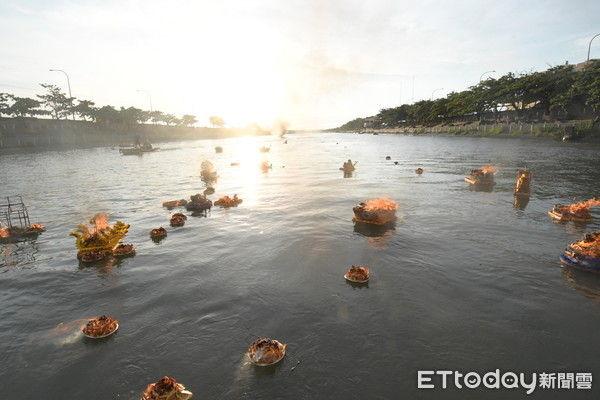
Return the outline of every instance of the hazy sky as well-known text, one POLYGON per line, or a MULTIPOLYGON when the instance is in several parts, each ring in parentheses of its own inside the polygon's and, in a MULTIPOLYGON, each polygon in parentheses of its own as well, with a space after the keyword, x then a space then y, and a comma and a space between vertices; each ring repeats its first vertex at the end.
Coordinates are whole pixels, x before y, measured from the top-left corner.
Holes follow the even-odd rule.
MULTIPOLYGON (((549 65, 580 62, 586 59, 588 40, 600 30, 600 1, 489 1, 317 0, 124 1, 0 0, 0 91, 30 96, 40 92, 38 83, 45 82, 66 86, 64 75, 47 70, 58 67, 69 72, 74 97, 96 101, 96 105, 133 106, 149 109, 148 95, 136 91, 143 88, 151 93, 154 108, 177 114, 192 113, 205 125, 209 115, 220 115, 231 125, 244 125, 254 121, 267 126, 277 119, 290 121, 292 128, 317 128, 337 126, 355 117, 373 115, 380 109, 412 101, 414 76, 414 100, 427 99, 434 95, 438 97, 477 83, 482 72, 496 69, 495 77, 505 73, 547 69, 549 65)), ((600 41, 598 37, 592 47, 592 57, 600 58, 600 41)))

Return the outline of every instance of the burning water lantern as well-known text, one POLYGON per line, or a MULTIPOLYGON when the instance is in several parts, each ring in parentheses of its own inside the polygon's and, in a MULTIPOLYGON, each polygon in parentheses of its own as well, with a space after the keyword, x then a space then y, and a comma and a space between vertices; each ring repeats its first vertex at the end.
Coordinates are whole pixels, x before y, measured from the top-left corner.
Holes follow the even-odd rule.
POLYGON ((383 225, 393 221, 396 217, 396 211, 398 208, 398 204, 394 201, 385 197, 373 199, 361 203, 357 206, 353 207, 353 211, 355 216, 353 219, 354 222, 361 222, 379 225, 383 225))
POLYGON ((177 227, 184 226, 186 219, 187 221, 187 216, 181 213, 176 213, 171 216, 170 221, 170 225, 173 227, 177 227))
POLYGON ((570 244, 560 256, 560 260, 563 265, 577 268, 589 271, 600 272, 600 231, 586 234, 582 240, 570 244))
POLYGON ((530 171, 526 170, 518 170, 516 177, 516 183, 514 191, 514 194, 520 196, 530 196, 530 186, 532 175, 530 171))
POLYGON ((472 170, 469 176, 464 178, 464 180, 472 185, 491 186, 495 185, 494 175, 498 169, 494 166, 489 165, 481 168, 472 170))
POLYGON ((126 245, 118 243, 126 236, 130 225, 118 221, 111 227, 108 222, 108 215, 101 213, 96 215, 90 220, 89 225, 81 224, 71 235, 76 237, 76 246, 78 250, 77 258, 84 262, 93 262, 101 260, 111 255, 118 256, 124 256, 133 255, 135 252, 133 245, 126 245))
POLYGON ((242 199, 238 198, 237 194, 233 194, 235 195, 233 197, 225 196, 220 197, 217 201, 214 202, 214 205, 223 208, 237 207, 238 205, 242 203, 242 199))
MULTIPOLYGON (((206 214, 212 207, 213 203, 211 200, 207 199, 206 195, 200 193, 190 196, 190 201, 186 205, 186 209, 189 211, 197 212, 206 214)), ((213 191, 214 194, 214 188, 213 191)))
POLYGON ((589 222, 593 219, 589 211, 591 207, 600 206, 600 200, 594 198, 589 200, 569 205, 555 205, 552 210, 548 212, 551 218, 558 221, 589 222))
POLYGON ((21 197, 21 196, 6 197, 6 202, 0 203, 0 243, 5 242, 17 241, 29 238, 35 238, 45 230, 45 226, 40 224, 31 223, 29 217, 28 210, 21 197))
POLYGON ((165 376, 160 380, 147 386, 141 397, 141 400, 185 400, 190 399, 194 394, 186 389, 185 386, 178 382, 173 378, 165 376))
POLYGON ((286 353, 287 344, 283 344, 277 340, 266 338, 259 338, 250 345, 246 354, 252 364, 259 366, 269 366, 277 363, 283 359, 286 353))

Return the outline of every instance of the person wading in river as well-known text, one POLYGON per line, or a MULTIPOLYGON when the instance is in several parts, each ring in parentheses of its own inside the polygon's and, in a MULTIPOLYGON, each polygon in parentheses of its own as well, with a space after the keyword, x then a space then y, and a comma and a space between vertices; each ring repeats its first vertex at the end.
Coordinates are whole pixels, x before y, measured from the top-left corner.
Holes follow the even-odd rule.
POLYGON ((344 163, 342 168, 343 168, 344 171, 351 171, 355 169, 355 164, 356 166, 357 162, 352 163, 351 159, 348 159, 347 162, 344 163))

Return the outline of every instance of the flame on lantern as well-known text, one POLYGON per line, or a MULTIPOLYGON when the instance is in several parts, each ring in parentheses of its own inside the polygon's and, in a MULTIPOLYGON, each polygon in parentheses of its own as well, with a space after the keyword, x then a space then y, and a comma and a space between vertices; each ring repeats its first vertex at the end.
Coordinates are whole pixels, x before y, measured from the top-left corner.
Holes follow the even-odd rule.
POLYGON ((600 232, 596 232, 585 235, 584 239, 577 242, 571 244, 571 248, 575 249, 579 253, 589 256, 589 257, 600 258, 600 232))
POLYGON ((492 165, 486 165, 480 169, 482 173, 486 174, 490 173, 494 173, 498 171, 497 167, 496 167, 492 165))
POLYGON ((365 203, 364 209, 367 211, 384 210, 398 210, 398 203, 386 197, 379 198, 368 200, 365 203))
POLYGON ((90 221, 89 220, 90 225, 79 225, 79 230, 86 235, 90 236, 104 231, 110 229, 110 225, 108 223, 108 215, 105 213, 98 213, 93 216, 90 221))
POLYGON ((600 206, 600 199, 592 198, 592 199, 565 206, 567 211, 572 214, 583 214, 588 213, 590 208, 593 207, 600 206))
POLYGON ((100 213, 95 215, 89 222, 90 225, 79 225, 77 230, 70 234, 76 237, 76 247, 80 250, 87 250, 85 251, 104 249, 113 249, 119 242, 127 234, 129 226, 118 220, 111 228, 108 222, 108 214, 100 213))

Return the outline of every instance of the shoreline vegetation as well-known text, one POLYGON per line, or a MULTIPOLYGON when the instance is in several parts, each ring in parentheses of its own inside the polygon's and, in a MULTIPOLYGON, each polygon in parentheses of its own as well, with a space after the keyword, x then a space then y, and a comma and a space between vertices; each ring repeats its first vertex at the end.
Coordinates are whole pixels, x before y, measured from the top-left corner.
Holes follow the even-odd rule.
MULTIPOLYGON (((583 121, 549 122, 527 123, 518 122, 489 124, 481 124, 475 123, 471 124, 457 125, 417 126, 410 126, 399 128, 384 128, 378 129, 370 128, 354 131, 354 133, 375 134, 399 134, 422 135, 443 134, 461 136, 504 137, 545 137, 555 139, 561 139, 566 132, 572 131, 574 136, 578 139, 593 140, 600 140, 600 127, 598 123, 592 120, 585 120, 583 121)), ((329 131, 342 132, 349 132, 335 129, 329 131)))
MULTIPOLYGON (((35 98, 21 97, 8 93, 0 93, 0 152, 4 153, 26 149, 65 149, 85 147, 131 145, 136 142, 156 142, 234 137, 253 135, 269 135, 272 131, 263 129, 257 124, 250 124, 244 128, 226 127, 225 120, 217 116, 210 116, 208 121, 212 127, 201 127, 195 126, 198 122, 195 115, 187 114, 178 117, 172 114, 156 110, 147 111, 133 107, 122 107, 118 109, 110 105, 99 107, 91 100, 81 100, 66 95, 58 86, 47 84, 40 84, 44 92, 35 98)), ((275 129, 281 134, 286 131, 286 124, 280 121, 275 129)))
POLYGON ((545 71, 515 74, 509 73, 497 79, 490 77, 463 91, 450 93, 442 98, 420 101, 395 107, 381 109, 378 114, 368 117, 355 119, 333 129, 325 130, 331 132, 431 134, 440 133, 463 135, 490 136, 499 135, 518 136, 525 135, 558 138, 569 132, 578 138, 589 137, 600 138, 600 60, 590 60, 576 65, 566 64, 552 67, 545 71))
POLYGON ((0 118, 0 154, 10 153, 34 150, 60 150, 78 148, 131 145, 136 141, 153 143, 207 139, 228 138, 246 136, 270 135, 270 132, 257 128, 193 127, 179 126, 168 126, 156 124, 100 124, 89 121, 41 119, 29 118, 24 119, 12 118, 0 118))

